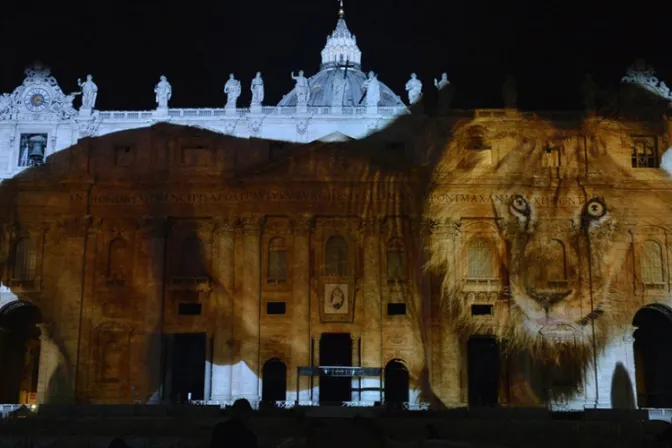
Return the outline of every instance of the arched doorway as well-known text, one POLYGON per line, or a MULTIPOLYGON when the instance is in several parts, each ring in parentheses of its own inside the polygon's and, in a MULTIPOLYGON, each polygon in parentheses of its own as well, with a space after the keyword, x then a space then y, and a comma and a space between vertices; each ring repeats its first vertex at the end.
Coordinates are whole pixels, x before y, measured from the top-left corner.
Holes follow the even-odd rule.
POLYGON ((639 407, 646 408, 672 408, 672 309, 666 306, 658 304, 653 304, 640 309, 636 314, 633 320, 633 324, 637 329, 634 334, 634 347, 636 382, 637 395, 639 407))
POLYGON ((262 371, 262 401, 269 404, 279 401, 286 401, 287 383, 287 369, 285 363, 278 359, 274 358, 267 361, 264 365, 262 371))
POLYGON ((385 401, 386 405, 393 408, 401 409, 404 403, 409 402, 409 372, 402 360, 392 360, 385 365, 384 376, 385 401))
POLYGON ((40 331, 36 324, 41 322, 41 315, 37 307, 25 301, 15 301, 4 306, 0 311, 0 374, 0 403, 37 404, 37 386, 39 365, 40 343, 40 331))

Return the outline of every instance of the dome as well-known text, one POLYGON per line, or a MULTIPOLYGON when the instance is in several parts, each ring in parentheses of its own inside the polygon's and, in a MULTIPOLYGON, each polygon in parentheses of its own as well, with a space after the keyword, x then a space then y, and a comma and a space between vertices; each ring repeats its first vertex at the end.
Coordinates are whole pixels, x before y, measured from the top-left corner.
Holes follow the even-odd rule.
MULTIPOLYGON (((367 77, 361 70, 351 68, 337 67, 332 67, 324 69, 308 79, 310 90, 310 96, 308 102, 308 106, 324 106, 328 107, 332 106, 332 87, 337 76, 342 77, 345 75, 345 89, 342 106, 366 106, 363 100, 360 104, 363 94, 362 85, 365 81, 367 77)), ((381 82, 380 87, 381 97, 379 107, 403 107, 404 103, 401 100, 391 89, 381 82)), ((297 106, 297 95, 293 89, 289 94, 285 95, 277 106, 297 106)))
MULTIPOLYGON (((364 106, 362 85, 368 77, 361 69, 361 52, 357 45, 355 36, 349 30, 344 18, 343 4, 341 0, 338 20, 335 30, 327 38, 327 42, 321 54, 322 60, 319 72, 308 79, 310 94, 307 106, 327 107, 340 105, 332 103, 334 82, 345 78, 345 89, 341 106, 364 106)), ((394 107, 405 106, 400 98, 388 87, 380 82, 380 100, 379 107, 394 107)), ((277 106, 297 106, 297 96, 294 89, 289 94, 285 95, 277 106)))

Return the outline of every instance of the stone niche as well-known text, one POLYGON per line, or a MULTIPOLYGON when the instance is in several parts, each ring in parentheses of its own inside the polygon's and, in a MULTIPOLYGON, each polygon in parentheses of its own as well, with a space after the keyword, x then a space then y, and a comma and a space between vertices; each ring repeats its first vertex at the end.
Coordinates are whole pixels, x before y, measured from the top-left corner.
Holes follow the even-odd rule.
POLYGON ((126 402, 130 399, 131 353, 131 340, 133 328, 126 325, 115 323, 104 323, 97 327, 94 333, 93 356, 94 361, 90 393, 93 400, 109 403, 120 402, 126 402))

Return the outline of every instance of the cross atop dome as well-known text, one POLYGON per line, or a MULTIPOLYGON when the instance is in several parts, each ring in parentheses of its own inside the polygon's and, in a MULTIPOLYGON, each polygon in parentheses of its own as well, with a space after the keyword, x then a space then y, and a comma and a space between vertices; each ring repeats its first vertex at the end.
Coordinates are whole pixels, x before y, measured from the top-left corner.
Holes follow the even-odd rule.
POLYGON ((343 0, 339 0, 339 18, 335 29, 330 36, 327 37, 327 42, 322 52, 322 62, 321 69, 332 67, 337 67, 343 65, 348 61, 353 64, 355 68, 359 69, 361 62, 361 52, 357 45, 355 36, 350 32, 344 19, 345 12, 344 11, 343 0))

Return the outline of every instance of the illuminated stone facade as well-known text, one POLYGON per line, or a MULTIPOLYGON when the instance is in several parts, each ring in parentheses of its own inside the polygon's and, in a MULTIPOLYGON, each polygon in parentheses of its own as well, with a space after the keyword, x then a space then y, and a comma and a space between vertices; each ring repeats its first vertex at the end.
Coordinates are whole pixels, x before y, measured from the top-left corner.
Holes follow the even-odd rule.
MULTIPOLYGON (((643 360, 668 355, 635 355, 633 325, 641 308, 670 315, 670 183, 667 172, 672 122, 667 118, 669 93, 647 67, 627 73, 619 109, 600 109, 588 85, 585 112, 537 113, 516 111, 515 82, 506 82, 504 110, 451 111, 442 79, 438 117, 409 111, 390 89, 362 73, 356 42, 341 18, 324 51, 321 72, 297 87, 273 109, 166 109, 144 112, 100 112, 84 106, 77 112, 45 69, 28 69, 25 83, 0 103, 0 204, 2 283, 0 294, 0 362, 8 366, 0 383, 0 401, 106 403, 197 401, 227 402, 240 397, 286 405, 305 404, 340 402, 368 406, 380 401, 406 407, 484 405, 583 407, 663 407, 666 382, 650 372, 672 372, 672 366, 643 360), (384 369, 384 386, 378 377, 296 377, 301 366, 353 366, 384 369), (644 107, 630 94, 633 88, 649 102, 644 107), (381 104, 358 106, 374 96, 381 104), (316 88, 325 83, 337 86, 328 92, 316 88), (376 95, 366 94, 366 86, 376 85, 376 95), (341 62, 338 51, 354 56, 341 62)), ((83 104, 95 105, 94 89, 81 85, 89 93, 83 104)), ((156 92, 160 105, 169 100, 164 86, 156 92)))

